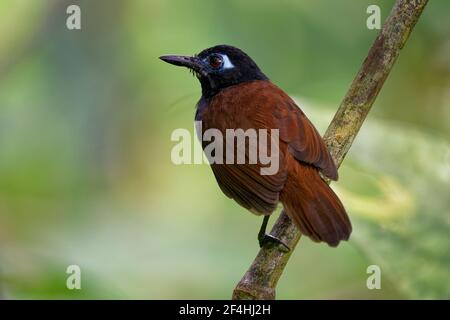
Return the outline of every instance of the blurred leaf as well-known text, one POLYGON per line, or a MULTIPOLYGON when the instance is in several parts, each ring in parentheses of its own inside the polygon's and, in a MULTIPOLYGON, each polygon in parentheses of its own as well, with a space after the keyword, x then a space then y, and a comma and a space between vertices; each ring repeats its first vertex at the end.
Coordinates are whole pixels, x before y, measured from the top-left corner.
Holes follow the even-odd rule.
POLYGON ((353 239, 375 264, 379 265, 397 287, 412 298, 450 298, 449 264, 450 260, 450 197, 450 144, 441 138, 394 123, 383 123, 371 120, 367 122, 358 137, 340 173, 341 181, 337 189, 352 216, 354 223, 353 239))

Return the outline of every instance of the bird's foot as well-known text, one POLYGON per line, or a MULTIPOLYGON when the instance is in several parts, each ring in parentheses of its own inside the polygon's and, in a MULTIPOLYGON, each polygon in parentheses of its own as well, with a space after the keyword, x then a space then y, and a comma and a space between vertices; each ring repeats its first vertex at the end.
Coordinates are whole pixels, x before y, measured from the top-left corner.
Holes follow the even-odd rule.
POLYGON ((267 244, 271 246, 275 246, 280 245, 280 248, 281 246, 283 252, 288 252, 291 250, 290 249, 284 242, 277 238, 269 234, 262 234, 264 235, 259 235, 258 238, 260 248, 261 248, 267 244))

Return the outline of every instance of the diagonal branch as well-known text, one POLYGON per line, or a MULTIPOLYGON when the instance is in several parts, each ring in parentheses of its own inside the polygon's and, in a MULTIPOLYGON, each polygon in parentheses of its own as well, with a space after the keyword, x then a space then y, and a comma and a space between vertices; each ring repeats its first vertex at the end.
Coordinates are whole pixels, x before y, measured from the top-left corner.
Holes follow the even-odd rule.
MULTIPOLYGON (((340 165, 351 146, 368 113, 391 70, 399 54, 429 0, 397 0, 391 12, 368 54, 325 134, 324 139, 336 163, 340 165)), ((270 233, 280 239, 292 249, 289 253, 284 252, 277 247, 270 247, 266 246, 261 249, 249 269, 233 291, 233 299, 239 300, 246 299, 274 299, 276 285, 289 259, 291 253, 300 239, 300 233, 283 210, 270 233)))

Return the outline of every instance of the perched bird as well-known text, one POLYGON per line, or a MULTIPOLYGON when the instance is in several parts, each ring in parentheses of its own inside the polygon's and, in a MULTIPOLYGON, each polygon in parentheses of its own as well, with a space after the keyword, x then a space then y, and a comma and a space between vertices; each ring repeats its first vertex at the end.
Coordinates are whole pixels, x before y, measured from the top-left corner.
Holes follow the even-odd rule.
POLYGON ((271 82, 248 55, 238 48, 227 45, 219 45, 204 50, 197 55, 191 56, 165 55, 159 58, 173 65, 187 67, 197 76, 201 85, 202 95, 196 107, 196 120, 202 122, 202 131, 213 128, 223 133, 228 129, 279 129, 279 169, 274 175, 262 175, 260 171, 261 163, 251 164, 211 164, 211 168, 220 187, 224 194, 255 214, 265 215, 258 237, 261 246, 268 242, 284 244, 279 240, 265 233, 269 216, 281 201, 289 217, 302 233, 316 242, 324 242, 333 247, 338 245, 341 240, 348 240, 352 229, 350 220, 339 198, 322 178, 319 173, 333 180, 338 178, 337 168, 319 133, 303 112, 287 94, 271 82))

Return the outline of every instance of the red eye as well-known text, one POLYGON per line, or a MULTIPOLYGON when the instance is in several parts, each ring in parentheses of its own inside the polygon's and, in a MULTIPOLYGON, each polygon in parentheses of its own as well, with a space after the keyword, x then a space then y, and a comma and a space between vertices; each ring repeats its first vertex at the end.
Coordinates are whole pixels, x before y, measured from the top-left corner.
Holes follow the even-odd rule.
POLYGON ((221 57, 218 55, 211 55, 208 60, 209 64, 212 68, 217 69, 221 67, 223 62, 222 57, 221 57))

